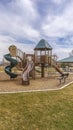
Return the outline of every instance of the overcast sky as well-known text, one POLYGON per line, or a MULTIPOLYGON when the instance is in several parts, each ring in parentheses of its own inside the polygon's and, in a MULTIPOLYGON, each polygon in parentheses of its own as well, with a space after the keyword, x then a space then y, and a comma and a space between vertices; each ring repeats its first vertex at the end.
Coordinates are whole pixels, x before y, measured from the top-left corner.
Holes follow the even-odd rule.
POLYGON ((73 0, 0 0, 0 59, 2 58, 4 54, 8 53, 7 51, 9 46, 13 44, 15 45, 23 51, 26 52, 32 52, 33 50, 33 49, 40 40, 43 39, 47 40, 50 45, 51 45, 53 49, 53 53, 56 53, 60 59, 68 56, 70 51, 73 49, 73 0))

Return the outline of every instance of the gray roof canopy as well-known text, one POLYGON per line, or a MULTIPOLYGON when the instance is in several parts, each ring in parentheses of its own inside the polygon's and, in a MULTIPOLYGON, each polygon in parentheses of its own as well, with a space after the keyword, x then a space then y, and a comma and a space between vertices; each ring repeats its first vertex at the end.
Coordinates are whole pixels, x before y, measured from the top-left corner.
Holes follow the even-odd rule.
POLYGON ((46 50, 44 49, 48 50, 52 50, 52 48, 48 43, 46 40, 42 39, 41 39, 34 49, 35 50, 46 50))
POLYGON ((65 58, 58 61, 58 62, 63 63, 73 63, 73 56, 71 56, 66 58, 65 58))

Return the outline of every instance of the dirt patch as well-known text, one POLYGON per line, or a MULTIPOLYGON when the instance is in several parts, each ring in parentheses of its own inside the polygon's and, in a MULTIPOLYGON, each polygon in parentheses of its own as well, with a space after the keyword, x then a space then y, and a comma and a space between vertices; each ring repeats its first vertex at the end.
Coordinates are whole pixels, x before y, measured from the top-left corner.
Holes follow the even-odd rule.
POLYGON ((57 77, 45 78, 38 78, 34 80, 35 79, 31 79, 30 82, 30 84, 28 85, 22 85, 21 80, 21 78, 17 78, 13 80, 10 80, 10 78, 7 74, 3 73, 0 73, 0 92, 10 92, 23 91, 34 90, 49 89, 57 89, 70 82, 73 80, 73 74, 70 74, 68 78, 67 80, 66 78, 66 83, 64 84, 63 80, 61 85, 60 86, 59 81, 57 77))

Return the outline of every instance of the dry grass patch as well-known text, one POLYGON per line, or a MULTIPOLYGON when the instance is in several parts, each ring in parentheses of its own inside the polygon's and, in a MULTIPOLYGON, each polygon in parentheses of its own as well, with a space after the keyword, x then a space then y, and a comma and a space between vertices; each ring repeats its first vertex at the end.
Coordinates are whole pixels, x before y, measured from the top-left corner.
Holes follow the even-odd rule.
POLYGON ((62 90, 56 91, 43 92, 25 93, 15 94, 11 94, 3 95, 5 94, 0 95, 0 130, 72 130, 73 128, 73 84, 62 90))

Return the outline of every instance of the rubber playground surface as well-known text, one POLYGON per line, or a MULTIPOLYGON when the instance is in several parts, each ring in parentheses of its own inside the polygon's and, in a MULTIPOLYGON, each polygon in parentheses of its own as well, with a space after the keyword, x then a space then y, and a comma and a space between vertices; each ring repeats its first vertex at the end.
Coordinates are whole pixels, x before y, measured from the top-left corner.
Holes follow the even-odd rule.
POLYGON ((72 80, 73 82, 73 74, 70 74, 68 78, 64 84, 63 80, 61 85, 60 83, 59 85, 59 81, 57 77, 54 77, 50 78, 52 77, 48 78, 38 78, 34 80, 35 79, 30 79, 30 84, 28 85, 22 85, 21 78, 19 77, 15 79, 11 80, 10 79, 8 75, 4 73, 0 72, 0 92, 12 92, 27 91, 40 90, 53 89, 51 90, 61 88, 62 86, 67 84, 71 82, 72 80))

